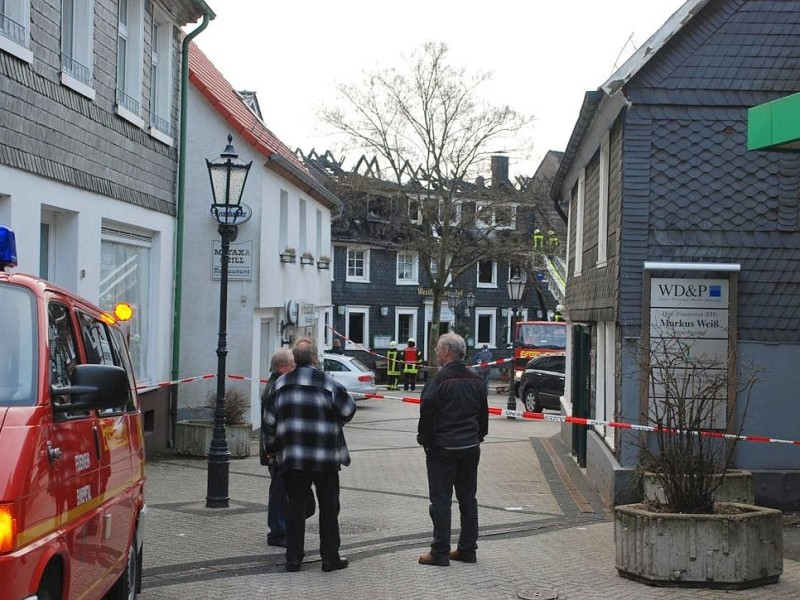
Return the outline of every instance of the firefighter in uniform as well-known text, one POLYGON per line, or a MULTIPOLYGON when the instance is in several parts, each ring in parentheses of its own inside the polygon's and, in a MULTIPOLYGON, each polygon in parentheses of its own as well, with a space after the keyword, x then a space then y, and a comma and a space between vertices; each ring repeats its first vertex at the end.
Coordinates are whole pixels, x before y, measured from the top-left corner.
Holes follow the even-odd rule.
POLYGON ((396 341, 391 341, 386 355, 387 361, 387 379, 388 381, 387 390, 398 390, 398 385, 401 374, 396 341))
POLYGON ((554 321, 564 321, 562 314, 563 309, 564 309, 563 305, 559 304, 558 304, 555 310, 553 318, 554 321))
POLYGON ((415 345, 415 341, 412 337, 408 342, 403 354, 403 375, 404 391, 415 390, 418 370, 421 359, 419 352, 415 345))

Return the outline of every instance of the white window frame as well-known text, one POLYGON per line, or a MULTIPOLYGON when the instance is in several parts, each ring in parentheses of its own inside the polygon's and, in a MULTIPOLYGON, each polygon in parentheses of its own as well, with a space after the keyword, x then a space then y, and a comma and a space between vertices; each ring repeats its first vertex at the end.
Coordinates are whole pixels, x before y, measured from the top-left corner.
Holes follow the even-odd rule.
POLYGON ((408 338, 400 339, 399 323, 401 315, 411 317, 409 331, 410 337, 416 337, 416 332, 418 329, 418 318, 419 312, 417 308, 413 307, 395 307, 394 339, 398 345, 398 349, 404 349, 407 345, 408 338))
POLYGON ((370 283, 370 249, 366 247, 347 246, 346 251, 346 263, 345 267, 346 273, 346 282, 363 283, 370 283), (363 253, 363 272, 361 275, 351 274, 351 252, 356 253, 363 253))
POLYGON ((150 135, 168 145, 173 145, 172 129, 171 124, 173 93, 174 85, 172 67, 173 55, 172 38, 173 24, 161 8, 154 7, 151 42, 151 76, 150 135))
POLYGON ((6 18, 0 22, 0 49, 28 63, 33 63, 33 52, 29 49, 30 43, 30 0, 5 0, 4 14, 6 18))
POLYGON ((601 139, 599 167, 598 221, 598 245, 597 268, 605 267, 607 262, 608 215, 609 180, 610 160, 609 156, 610 138, 610 131, 607 130, 601 139))
POLYGON ((492 226, 497 230, 516 230, 517 208, 517 204, 501 204, 492 206, 492 226), (499 224, 497 220, 497 209, 500 208, 510 210, 511 223, 506 225, 499 224))
POLYGON ((579 175, 576 203, 576 231, 574 249, 574 276, 580 276, 582 272, 583 242, 584 218, 585 194, 585 168, 582 168, 579 175))
POLYGON ((411 251, 399 251, 396 255, 396 285, 418 285, 419 281, 419 253, 411 251), (401 269, 401 263, 406 263, 410 263, 410 273, 407 279, 405 276, 405 269, 401 269))
POLYGON ((474 323, 475 341, 476 347, 478 347, 485 343, 491 348, 496 348, 497 332, 497 309, 493 307, 478 307, 474 309, 474 323), (482 339, 478 339, 479 333, 479 328, 478 326, 481 316, 486 316, 490 317, 490 339, 486 340, 482 339))
MULTIPOLYGON (((511 325, 512 325, 513 312, 511 309, 503 310, 505 319, 505 332, 506 330, 505 342, 507 345, 512 343, 513 334, 511 325)), ((517 322, 526 321, 528 320, 528 309, 523 307, 518 311, 517 322)))
POLYGON ((363 345, 363 349, 368 349, 370 344, 369 325, 369 314, 370 316, 369 306, 347 306, 345 317, 345 335, 347 339, 345 343, 345 348, 351 350, 362 349, 362 345, 350 341, 352 338, 350 330, 350 316, 353 314, 363 314, 364 329, 363 333, 364 337, 363 345))
POLYGON ((283 253, 285 248, 289 246, 288 237, 289 207, 289 193, 285 190, 281 189, 279 193, 279 221, 278 244, 278 252, 283 253))
MULTIPOLYGON (((146 248, 148 252, 147 276, 144 281, 147 287, 142 301, 147 303, 146 307, 135 306, 140 318, 146 319, 143 323, 143 329, 137 332, 141 348, 143 353, 140 364, 135 364, 135 370, 137 381, 149 382, 156 371, 155 359, 157 352, 154 346, 158 340, 155 327, 153 293, 153 275, 156 271, 154 260, 156 250, 152 234, 139 233, 122 229, 114 229, 103 227, 101 231, 101 241, 106 241, 126 246, 146 248)), ((114 309, 104 305, 105 299, 103 285, 112 285, 113 281, 100 281, 101 287, 98 291, 99 303, 103 309, 114 309)), ((122 270, 114 276, 121 280, 131 276, 129 272, 122 270)))
MULTIPOLYGON (((595 419, 603 421, 615 421, 615 382, 616 360, 615 352, 616 324, 612 322, 597 322, 597 345, 596 352, 597 362, 595 372, 595 419)), ((609 448, 615 448, 613 428, 605 426, 596 425, 595 428, 602 436, 609 448)))
POLYGON ((92 100, 96 99, 93 87, 94 0, 62 0, 61 31, 61 69, 60 80, 62 84, 92 100))
MULTIPOLYGON (((461 221, 462 206, 462 202, 455 200, 448 200, 451 205, 451 210, 449 224, 450 226, 455 227, 459 225, 461 221)), ((444 208, 445 200, 439 200, 439 212, 438 216, 440 221, 444 221, 444 208)))
POLYGON ((310 250, 308 243, 308 204, 305 198, 300 198, 298 202, 298 234, 299 238, 298 245, 298 254, 302 254, 310 250))
POLYGON ((476 263, 476 288, 498 288, 498 266, 496 261, 481 260, 476 263), (480 262, 491 262, 492 266, 492 278, 491 282, 480 282, 480 262))
POLYGON ((423 203, 423 199, 418 197, 414 198, 409 197, 408 202, 408 213, 409 219, 412 224, 418 224, 422 223, 423 217, 422 213, 423 203), (415 204, 417 208, 415 215, 412 215, 412 204, 415 204))
MULTIPOLYGON (((124 0, 127 4, 126 17, 124 21, 121 12, 118 16, 116 91, 117 97, 115 108, 116 114, 132 123, 138 127, 144 128, 145 123, 141 116, 142 83, 144 34, 144 0, 124 0), (123 44, 125 48, 124 54, 122 50, 123 44)), ((126 3, 120 2, 120 11, 124 9, 126 3)))
POLYGON ((323 317, 324 321, 323 334, 323 348, 329 351, 332 347, 332 342, 334 335, 332 329, 334 322, 333 306, 324 307, 323 317))

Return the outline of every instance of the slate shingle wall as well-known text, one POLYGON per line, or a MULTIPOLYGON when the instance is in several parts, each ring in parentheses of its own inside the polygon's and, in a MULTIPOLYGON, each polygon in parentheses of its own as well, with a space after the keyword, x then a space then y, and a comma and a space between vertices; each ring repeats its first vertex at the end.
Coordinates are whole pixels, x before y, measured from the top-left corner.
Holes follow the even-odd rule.
POLYGON ((164 145, 139 128, 115 115, 116 3, 109 0, 95 1, 94 88, 97 96, 93 101, 60 84, 60 2, 51 1, 31 3, 31 50, 34 55, 34 63, 28 64, 0 51, 0 77, 4 81, 0 93, 0 128, 3 132, 3 142, 0 148, 0 163, 74 186, 164 213, 174 214, 177 165, 177 148, 164 145))

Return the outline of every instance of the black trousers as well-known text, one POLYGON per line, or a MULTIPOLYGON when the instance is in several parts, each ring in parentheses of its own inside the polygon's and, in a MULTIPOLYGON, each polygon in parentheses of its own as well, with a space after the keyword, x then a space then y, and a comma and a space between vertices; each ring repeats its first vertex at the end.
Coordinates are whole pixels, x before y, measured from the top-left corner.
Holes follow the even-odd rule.
POLYGON ((460 531, 457 549, 466 552, 474 552, 477 547, 478 530, 477 473, 480 456, 480 446, 459 450, 449 450, 438 447, 430 447, 426 454, 426 462, 428 479, 430 506, 429 511, 433 525, 433 540, 431 547, 433 555, 446 555, 450 552, 452 494, 454 489, 459 506, 460 518, 460 531))
POLYGON ((340 508, 339 499, 339 472, 336 468, 322 471, 311 471, 291 470, 284 472, 284 483, 288 500, 287 513, 287 544, 286 557, 287 563, 299 564, 304 556, 304 546, 306 511, 306 500, 313 484, 317 496, 319 519, 320 553, 323 563, 334 563, 339 557, 340 538, 338 516, 340 508))

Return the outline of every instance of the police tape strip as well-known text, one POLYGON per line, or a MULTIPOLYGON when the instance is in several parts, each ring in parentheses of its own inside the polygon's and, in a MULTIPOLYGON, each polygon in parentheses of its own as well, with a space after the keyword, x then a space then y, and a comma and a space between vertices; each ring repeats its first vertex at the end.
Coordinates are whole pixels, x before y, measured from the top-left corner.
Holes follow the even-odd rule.
MULTIPOLYGON (((387 356, 378 353, 351 340, 328 324, 327 328, 331 330, 332 333, 353 345, 359 350, 363 351, 371 355, 385 360, 389 360, 387 356)), ((481 368, 513 362, 513 358, 502 358, 494 361, 486 361, 466 366, 471 369, 481 368)), ((427 365, 417 365, 422 369, 437 369, 440 367, 436 367, 427 365)), ((406 364, 404 361, 395 359, 395 361, 401 364, 406 364)))
MULTIPOLYGON (((496 407, 489 407, 488 411, 490 415, 541 421, 565 423, 583 426, 601 426, 645 432, 664 432, 674 434, 688 434, 705 437, 763 443, 774 443, 800 446, 800 440, 791 440, 759 436, 730 434, 717 431, 701 430, 684 430, 639 424, 600 420, 579 417, 538 413, 505 409, 496 407)), ((184 378, 141 388, 137 388, 137 392, 142 393, 177 384, 215 378, 216 374, 207 374, 200 376, 184 378)), ((385 395, 381 394, 363 394, 357 393, 352 395, 370 399, 382 399, 399 400, 405 403, 420 404, 420 398, 385 395)), ((250 377, 240 375, 228 374, 226 378, 242 381, 253 381, 250 377)), ((259 383, 266 384, 268 379, 258 379, 259 383)))
MULTIPOLYGON (((490 415, 541 421, 566 423, 583 426, 605 426, 614 428, 650 432, 662 432, 674 434, 688 434, 696 436, 718 438, 728 440, 738 440, 751 442, 787 444, 800 446, 800 440, 790 440, 760 436, 728 434, 717 431, 699 430, 684 430, 639 424, 600 420, 562 415, 554 415, 505 409, 496 407, 489 407, 488 411, 490 415)), ((388 399, 395 399, 407 403, 420 404, 420 398, 388 396, 377 394, 364 394, 365 398, 388 399)))

